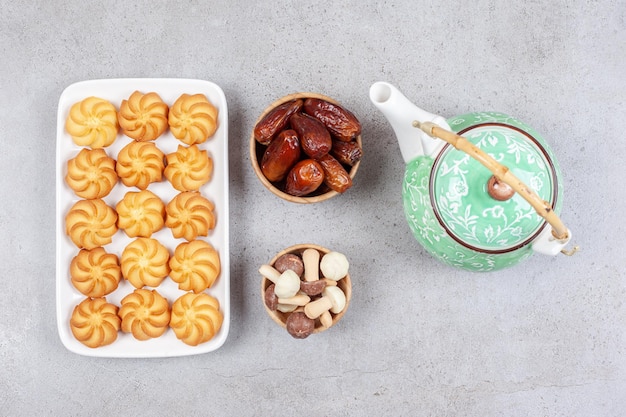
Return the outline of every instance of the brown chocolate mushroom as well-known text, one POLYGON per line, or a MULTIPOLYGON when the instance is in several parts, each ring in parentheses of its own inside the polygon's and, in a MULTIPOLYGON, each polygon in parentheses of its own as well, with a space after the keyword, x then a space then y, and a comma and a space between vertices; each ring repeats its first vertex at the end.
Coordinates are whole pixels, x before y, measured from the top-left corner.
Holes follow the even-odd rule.
POLYGON ((278 298, 274 292, 275 284, 271 284, 266 288, 265 293, 265 303, 268 308, 272 311, 276 311, 278 303, 278 298))
POLYGON ((295 312, 290 314, 286 321, 286 327, 289 334, 293 337, 299 339, 303 339, 309 336, 313 332, 315 324, 315 321, 309 318, 302 312, 295 312))
POLYGON ((275 262, 273 266, 277 270, 282 274, 286 270, 290 269, 296 273, 300 277, 302 277, 304 270, 304 265, 302 259, 298 255, 290 253, 286 253, 278 258, 275 262))
POLYGON ((300 281, 300 290, 309 296, 315 296, 321 294, 327 284, 325 280, 318 280, 314 281, 300 281))

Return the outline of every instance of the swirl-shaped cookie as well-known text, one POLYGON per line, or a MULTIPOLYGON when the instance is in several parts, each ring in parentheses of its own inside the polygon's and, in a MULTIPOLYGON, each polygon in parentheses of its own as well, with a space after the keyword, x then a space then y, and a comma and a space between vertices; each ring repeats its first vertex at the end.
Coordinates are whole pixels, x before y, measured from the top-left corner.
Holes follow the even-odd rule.
POLYGON ((168 107, 157 93, 152 92, 144 94, 138 91, 134 91, 128 99, 122 101, 118 114, 118 119, 119 125, 123 133, 129 137, 138 141, 151 141, 157 139, 166 129, 168 125, 168 107))
POLYGON ((92 96, 85 99, 72 105, 64 127, 71 137, 74 143, 79 146, 88 146, 92 148, 101 148, 109 146, 115 141, 118 131, 117 111, 114 105, 108 101, 104 99, 92 96))
POLYGON ((181 192, 166 205, 166 226, 170 228, 175 238, 183 238, 189 241, 196 239, 199 236, 208 236, 208 231, 214 229, 216 222, 214 211, 214 204, 204 197, 198 192, 181 192))
POLYGON ((118 214, 118 227, 123 230, 130 237, 149 237, 164 226, 164 220, 165 208, 164 204, 159 197, 150 191, 146 190, 136 192, 127 192, 123 198, 116 206, 116 210, 118 214))
POLYGON ((108 345, 114 342, 117 338, 121 323, 121 320, 118 315, 118 308, 115 304, 108 303, 104 297, 87 298, 75 307, 70 319, 70 328, 73 335, 78 341, 91 348, 95 348, 108 345))
POLYGON ((121 300, 121 305, 118 314, 121 319, 121 330, 126 333, 130 333, 138 340, 146 340, 158 337, 164 334, 168 327, 170 320, 170 307, 168 301, 155 290, 137 289, 134 292, 127 295, 121 300))
POLYGON ((206 150, 200 150, 197 145, 186 147, 179 145, 177 151, 166 155, 167 165, 164 171, 165 176, 176 190, 181 191, 197 191, 203 185, 209 181, 212 175, 213 169, 213 160, 208 155, 206 150))
POLYGON ((179 289, 199 293, 212 286, 220 273, 220 261, 219 254, 212 245, 207 242, 200 240, 193 240, 195 241, 181 243, 175 248, 174 256, 170 258, 169 264, 171 269, 170 276, 174 282, 178 283, 179 289))
POLYGON ((215 133, 217 126, 218 109, 202 94, 182 94, 176 101, 170 109, 168 118, 170 130, 175 137, 187 145, 199 144, 204 142, 215 133))
POLYGON ((121 256, 121 270, 124 277, 136 288, 141 288, 145 286, 156 287, 160 285, 170 272, 169 261, 170 256, 167 248, 155 239, 147 238, 138 238, 125 247, 121 256))
POLYGON ((103 149, 91 149, 83 148, 76 156, 67 162, 67 173, 65 177, 65 181, 70 188, 74 191, 77 196, 86 199, 102 198, 108 195, 117 182, 118 178, 115 160, 109 157, 103 149))
POLYGON ((118 217, 115 211, 110 207, 101 199, 94 199, 92 200, 80 200, 74 204, 68 212, 65 219, 66 225, 66 233, 78 248, 91 249, 111 243, 112 237, 118 230, 116 222, 118 217))
POLYGON ((162 151, 158 149, 154 143, 150 142, 141 142, 133 141, 120 150, 116 167, 117 173, 123 184, 128 187, 134 186, 142 190, 146 189, 150 183, 161 181, 164 168, 164 155, 162 151))
POLYGON ((170 326, 173 330, 177 338, 186 344, 192 346, 207 342, 213 338, 220 329, 223 321, 223 316, 219 309, 219 301, 215 298, 205 293, 196 294, 189 292, 180 297, 173 303, 171 313, 170 326))
POLYGON ((118 258, 115 254, 108 253, 101 247, 90 250, 81 249, 77 255, 73 258, 70 264, 70 275, 71 281, 75 288, 87 297, 102 297, 111 293, 118 288, 119 283, 121 279, 121 271, 118 258))

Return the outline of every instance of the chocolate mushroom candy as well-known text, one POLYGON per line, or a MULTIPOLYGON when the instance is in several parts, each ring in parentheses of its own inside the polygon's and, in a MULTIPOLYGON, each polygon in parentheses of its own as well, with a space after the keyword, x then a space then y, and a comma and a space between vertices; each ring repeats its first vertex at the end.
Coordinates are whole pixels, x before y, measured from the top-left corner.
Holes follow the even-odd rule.
POLYGON ((266 289, 264 293, 264 300, 265 304, 269 310, 274 311, 277 309, 278 303, 278 298, 275 294, 274 290, 275 286, 275 284, 271 283, 266 289))
POLYGON ((278 301, 279 305, 287 305, 300 306, 304 306, 309 303, 311 299, 307 294, 301 293, 297 293, 297 294, 291 297, 287 298, 278 298, 278 301))
POLYGON ((333 252, 331 251, 323 256, 320 262, 320 268, 324 277, 332 280, 337 281, 345 277, 348 273, 349 263, 345 255, 338 252, 333 252))
POLYGON ((312 248, 308 248, 303 251, 302 255, 302 259, 304 267, 304 280, 309 282, 311 281, 315 281, 319 279, 319 263, 320 255, 317 250, 312 248))
POLYGON ((320 324, 321 324, 324 329, 329 329, 332 325, 332 316, 330 312, 328 311, 324 311, 319 317, 320 324))
POLYGON ((293 270, 286 270, 285 272, 281 273, 272 266, 265 264, 258 269, 261 275, 276 285, 275 286, 274 291, 279 298, 289 298, 297 294, 300 288, 300 278, 293 270))
POLYGON ((281 274, 281 273, 271 266, 266 264, 264 264, 258 270, 261 275, 273 283, 276 284, 277 281, 281 274))
POLYGON ((322 293, 322 292, 327 285, 327 280, 318 280, 314 281, 300 281, 300 290, 309 296, 316 296, 322 293))
POLYGON ((278 304, 276 308, 277 311, 284 313, 290 313, 301 307, 295 305, 285 304, 278 304))
POLYGON ((330 310, 331 313, 336 314, 340 313, 345 308, 346 302, 346 297, 343 291, 338 286, 330 286, 325 288, 322 293, 322 297, 311 302, 304 306, 304 314, 311 319, 315 319, 321 316, 325 312, 330 310))
POLYGON ((320 254, 316 249, 308 248, 302 252, 302 259, 304 267, 304 279, 300 284, 300 289, 308 295, 313 296, 320 295, 326 285, 325 281, 319 280, 319 264, 320 254))
POLYGON ((292 297, 296 295, 300 289, 300 278, 293 270, 287 270, 281 274, 276 281, 274 290, 276 295, 280 298, 286 299, 292 297))
POLYGON ((292 312, 288 317, 286 321, 286 328, 289 334, 293 337, 299 339, 303 339, 309 336, 313 332, 315 324, 314 320, 309 318, 305 313, 301 312, 292 312))
POLYGON ((303 260, 298 255, 291 253, 287 253, 280 256, 274 263, 273 267, 281 273, 289 269, 293 270, 299 277, 303 277, 304 267, 303 260))
MULTIPOLYGON (((299 293, 291 297, 287 298, 281 298, 277 296, 275 292, 275 288, 276 284, 270 284, 267 288, 265 292, 265 303, 268 308, 272 311, 276 311, 280 305, 284 305, 297 307, 299 306, 303 306, 310 302, 310 297, 303 293, 299 293)), ((290 308, 288 307, 282 309, 290 310, 290 308)))

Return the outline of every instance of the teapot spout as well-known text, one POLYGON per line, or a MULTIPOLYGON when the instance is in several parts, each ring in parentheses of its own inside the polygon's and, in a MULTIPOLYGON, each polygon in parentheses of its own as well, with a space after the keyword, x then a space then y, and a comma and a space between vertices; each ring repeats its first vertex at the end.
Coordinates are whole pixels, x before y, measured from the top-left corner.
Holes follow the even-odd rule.
POLYGON ((430 156, 436 153, 444 143, 438 139, 432 138, 413 125, 414 121, 435 123, 444 129, 451 130, 445 118, 428 112, 418 107, 411 102, 394 86, 386 82, 376 82, 370 88, 370 100, 383 114, 391 125, 399 143, 403 159, 407 163, 419 156, 425 155, 430 156))

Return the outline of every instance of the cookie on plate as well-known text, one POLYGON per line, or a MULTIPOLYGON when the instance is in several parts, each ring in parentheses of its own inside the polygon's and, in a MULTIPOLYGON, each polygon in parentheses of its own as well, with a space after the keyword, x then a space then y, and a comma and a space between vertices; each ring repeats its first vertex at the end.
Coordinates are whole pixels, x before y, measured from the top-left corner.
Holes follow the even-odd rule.
POLYGON ((87 146, 93 148, 103 148, 111 145, 116 139, 119 128, 117 118, 117 111, 114 105, 106 100, 98 97, 90 96, 79 102, 73 104, 70 109, 65 125, 65 129, 71 137, 74 143, 79 146, 87 146))
POLYGON ((187 345, 194 346, 207 342, 213 338, 219 331, 223 322, 223 316, 219 309, 220 308, 219 301, 215 298, 205 293, 194 294, 190 292, 181 296, 173 303, 171 311, 170 327, 172 328, 177 338, 187 345))
POLYGON ((122 276, 118 258, 115 254, 106 252, 102 246, 91 250, 81 249, 77 255, 73 258, 70 264, 70 279, 75 288, 87 297, 102 297, 111 293, 117 289, 122 276))
POLYGON ((133 292, 127 295, 122 299, 118 314, 121 319, 121 331, 132 334, 134 338, 141 341, 159 337, 167 331, 170 321, 170 307, 168 301, 160 294, 156 290, 140 289, 135 289, 133 292))
POLYGON ((216 220, 214 212, 214 204, 203 196, 198 192, 189 191, 180 193, 169 202, 166 207, 166 218, 165 225, 171 229, 172 233, 175 238, 183 238, 190 242, 199 236, 208 236, 209 231, 215 228, 216 220))
POLYGON ((138 192, 128 191, 115 207, 118 214, 118 227, 124 231, 130 237, 150 237, 153 233, 158 231, 164 227, 164 221, 165 207, 160 198, 149 190, 143 190, 138 192))
POLYGON ((85 199, 89 199, 102 198, 108 195, 117 183, 118 179, 115 160, 107 155, 103 149, 91 149, 83 148, 76 156, 67 162, 67 173, 65 177, 65 182, 74 192, 78 196, 85 199))
POLYGON ((70 318, 70 328, 73 335, 78 341, 91 348, 96 348, 108 345, 114 342, 117 338, 121 323, 121 319, 118 315, 118 307, 111 303, 107 302, 106 298, 102 297, 96 298, 87 298, 75 307, 70 318))
POLYGON ((171 107, 169 111, 168 120, 170 130, 174 136, 182 142, 188 145, 199 144, 205 142, 209 137, 213 136, 217 128, 217 123, 218 109, 202 94, 182 94, 171 107))
POLYGON ((170 276, 174 282, 178 283, 179 289, 196 293, 200 293, 213 285, 220 273, 220 261, 219 254, 212 245, 205 241, 199 240, 195 240, 190 242, 184 242, 178 245, 175 250, 174 255, 170 258, 169 263, 171 269, 170 276))
POLYGON ((161 181, 165 165, 164 162, 164 153, 152 142, 143 142, 133 141, 121 149, 117 157, 116 171, 123 184, 128 187, 134 186, 144 191, 152 183, 161 181))
POLYGON ((136 288, 141 288, 145 286, 156 287, 166 278, 170 271, 169 263, 170 255, 168 249, 162 244, 155 239, 147 238, 138 238, 126 246, 123 251, 121 257, 121 269, 123 277, 129 281, 136 288))
POLYGON ((66 225, 66 233, 78 248, 91 249, 106 245, 112 242, 112 237, 118 231, 117 222, 118 217, 116 212, 101 199, 93 199, 91 200, 80 200, 73 205, 68 212, 65 219, 66 225))
POLYGON ((134 91, 129 98, 122 101, 118 114, 118 123, 123 133, 127 136, 138 141, 151 141, 156 139, 165 131, 168 126, 168 107, 157 93, 153 92, 144 94, 138 91, 134 91))
POLYGON ((176 190, 181 191, 198 191, 200 187, 208 182, 212 176, 213 168, 213 159, 208 155, 206 150, 200 150, 197 145, 186 147, 179 145, 177 151, 166 155, 167 165, 164 171, 165 176, 176 190))

